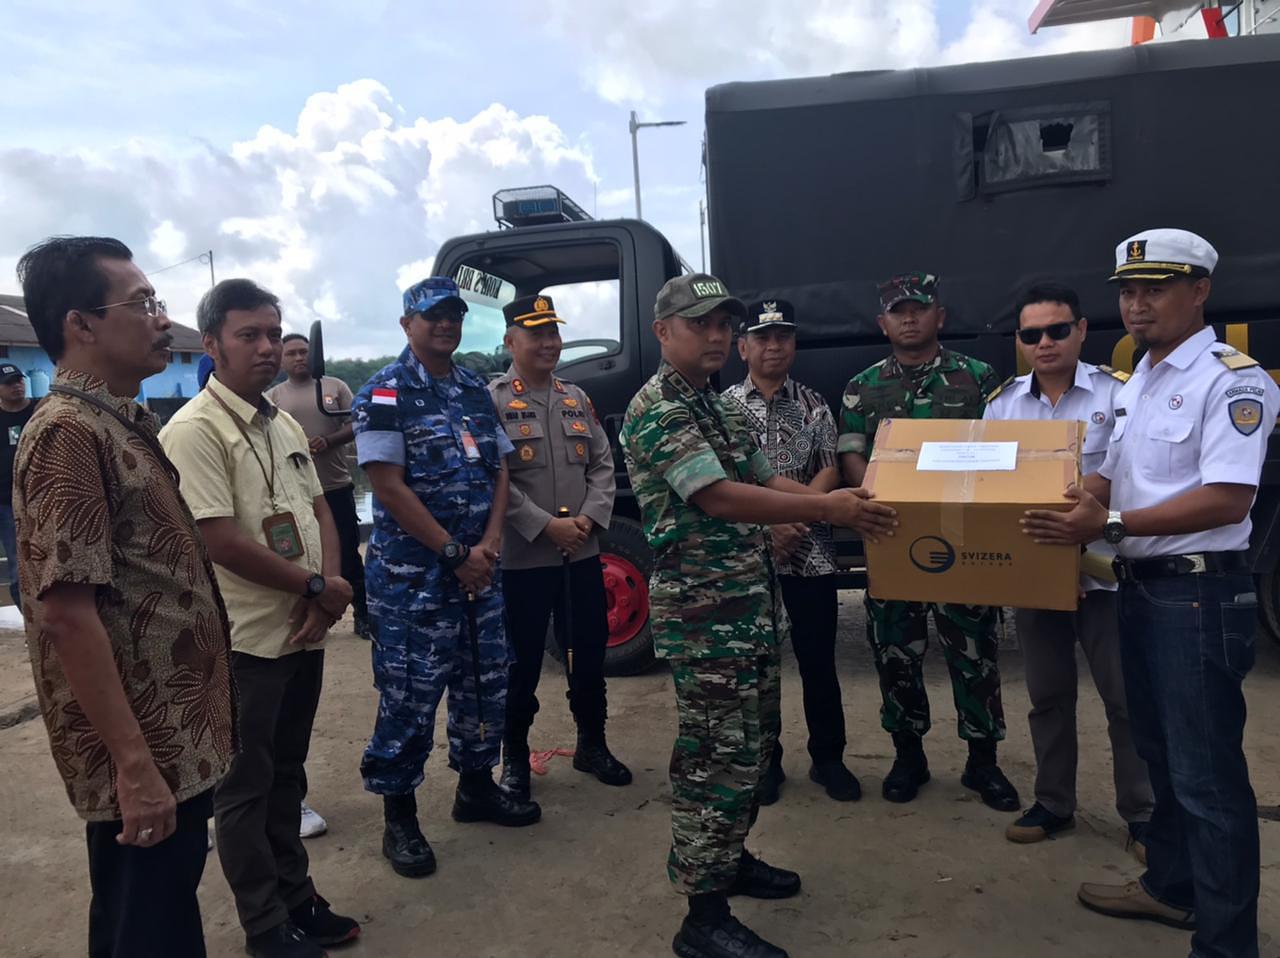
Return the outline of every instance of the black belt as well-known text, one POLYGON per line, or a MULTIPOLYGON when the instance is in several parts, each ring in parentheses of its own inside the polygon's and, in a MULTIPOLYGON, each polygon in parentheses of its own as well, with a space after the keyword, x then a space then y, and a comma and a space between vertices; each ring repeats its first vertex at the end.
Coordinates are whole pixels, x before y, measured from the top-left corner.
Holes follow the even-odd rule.
POLYGON ((1140 559, 1128 559, 1117 557, 1112 561, 1119 582, 1131 582, 1155 578, 1164 578, 1182 575, 1209 573, 1249 573, 1251 569, 1245 551, 1230 552, 1211 552, 1140 559))

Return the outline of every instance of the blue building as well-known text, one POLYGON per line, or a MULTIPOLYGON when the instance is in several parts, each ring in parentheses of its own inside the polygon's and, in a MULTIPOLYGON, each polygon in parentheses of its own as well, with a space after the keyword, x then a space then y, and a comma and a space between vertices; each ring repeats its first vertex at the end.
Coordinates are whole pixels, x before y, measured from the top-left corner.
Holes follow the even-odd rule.
MULTIPOLYGON (((201 338, 196 330, 174 323, 170 331, 173 339, 170 363, 166 370, 144 381, 139 397, 164 419, 198 391, 196 373, 199 358, 203 351, 201 338)), ((27 376, 29 396, 38 399, 46 394, 53 375, 53 364, 39 345, 20 296, 0 294, 0 359, 15 363, 27 376)))

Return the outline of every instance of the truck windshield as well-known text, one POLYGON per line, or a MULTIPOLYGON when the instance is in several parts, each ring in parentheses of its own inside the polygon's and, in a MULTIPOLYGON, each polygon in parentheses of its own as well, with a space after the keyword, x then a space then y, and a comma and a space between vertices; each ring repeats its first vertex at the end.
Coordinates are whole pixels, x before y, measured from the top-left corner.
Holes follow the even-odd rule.
POLYGON ((510 365, 510 357, 501 343, 506 326, 501 309, 519 295, 546 295, 552 299, 558 316, 565 321, 561 329, 564 346, 560 366, 620 351, 621 311, 618 251, 612 243, 595 243, 559 247, 539 262, 527 251, 506 261, 489 252, 483 269, 463 263, 453 275, 470 307, 457 360, 461 365, 486 375, 500 375, 510 365))

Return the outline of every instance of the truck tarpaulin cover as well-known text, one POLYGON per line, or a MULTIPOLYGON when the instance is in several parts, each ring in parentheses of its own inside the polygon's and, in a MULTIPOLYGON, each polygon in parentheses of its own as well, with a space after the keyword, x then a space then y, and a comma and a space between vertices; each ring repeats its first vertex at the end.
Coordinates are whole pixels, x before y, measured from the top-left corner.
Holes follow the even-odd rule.
POLYGON ((1280 128, 1271 96, 1280 86, 1280 34, 1215 41, 1190 41, 1004 62, 716 86, 707 92, 707 159, 713 271, 742 298, 781 297, 795 303, 806 340, 877 336, 875 282, 917 268, 940 274, 949 334, 1012 330, 1016 297, 1031 283, 1053 278, 1077 287, 1087 317, 1116 320, 1116 290, 1106 285, 1117 243, 1143 228, 1180 226, 1205 235, 1220 252, 1212 305, 1216 311, 1249 311, 1280 307, 1280 128))

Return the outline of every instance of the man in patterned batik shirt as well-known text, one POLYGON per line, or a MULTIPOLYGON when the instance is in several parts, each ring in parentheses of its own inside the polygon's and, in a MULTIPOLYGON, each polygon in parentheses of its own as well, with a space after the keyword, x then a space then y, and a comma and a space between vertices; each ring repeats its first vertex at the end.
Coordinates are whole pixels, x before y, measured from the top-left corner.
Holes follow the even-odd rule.
POLYGON ((90 958, 202 958, 206 953, 197 893, 207 856, 207 832, 215 785, 228 769, 236 747, 229 656, 229 624, 212 565, 171 463, 157 445, 158 419, 134 401, 143 379, 166 369, 171 321, 125 244, 104 237, 56 237, 29 249, 17 266, 28 314, 40 344, 57 366, 53 387, 22 432, 14 468, 13 502, 17 528, 22 603, 35 683, 54 758, 72 805, 87 824, 90 958))
MULTIPOLYGON (((860 784, 844 763, 845 723, 834 654, 837 623, 836 566, 830 525, 787 523, 770 526, 773 558, 785 606, 792 623, 792 643, 801 674, 812 778, 837 801, 854 801, 861 797, 860 784)), ((723 398, 742 409, 749 430, 777 474, 824 493, 841 484, 836 452, 837 432, 832 412, 820 394, 789 377, 796 355, 796 322, 793 304, 780 300, 752 303, 741 326, 738 351, 748 368, 748 377, 726 390, 723 398)), ((778 742, 759 792, 760 804, 773 804, 784 776, 782 765, 782 746, 778 742)))

